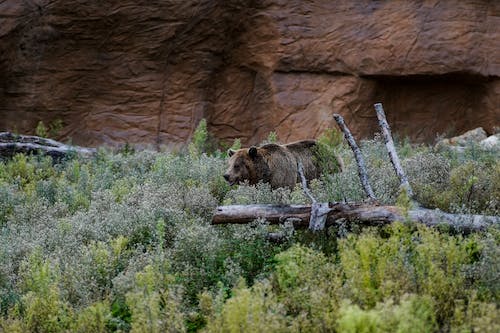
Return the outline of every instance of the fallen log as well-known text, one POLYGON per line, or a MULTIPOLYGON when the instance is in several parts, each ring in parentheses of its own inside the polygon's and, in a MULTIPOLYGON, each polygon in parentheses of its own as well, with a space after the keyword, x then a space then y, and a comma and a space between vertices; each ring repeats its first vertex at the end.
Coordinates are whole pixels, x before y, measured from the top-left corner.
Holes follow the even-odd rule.
POLYGON ((67 145, 54 140, 36 136, 18 135, 8 132, 0 132, 0 157, 11 157, 18 153, 29 154, 34 154, 43 153, 50 156, 55 159, 60 159, 67 156, 69 154, 77 154, 86 157, 93 156, 97 151, 93 148, 89 148, 67 145))
MULTIPOLYGON (((408 211, 407 217, 398 206, 381 206, 364 203, 327 203, 329 209, 325 227, 333 226, 338 220, 356 222, 363 226, 379 226, 388 224, 398 221, 412 221, 424 224, 430 227, 445 226, 456 231, 466 234, 473 232, 482 231, 494 226, 500 226, 500 217, 496 216, 471 215, 463 214, 451 214, 436 210, 420 208, 408 211)), ((225 224, 247 224, 261 217, 271 224, 282 224, 288 221, 292 222, 295 229, 304 229, 309 227, 311 212, 311 205, 270 205, 259 204, 255 205, 240 205, 218 206, 213 216, 212 224, 216 225, 225 224)))

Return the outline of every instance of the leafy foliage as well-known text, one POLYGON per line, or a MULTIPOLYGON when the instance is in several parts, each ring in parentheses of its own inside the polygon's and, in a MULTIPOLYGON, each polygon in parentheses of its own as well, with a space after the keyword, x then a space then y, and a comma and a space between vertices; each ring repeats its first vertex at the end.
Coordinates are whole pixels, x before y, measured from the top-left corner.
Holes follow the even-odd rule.
POLYGON ((50 122, 48 127, 41 121, 39 121, 35 130, 35 134, 40 137, 46 138, 53 137, 57 137, 62 129, 63 128, 63 124, 61 119, 55 119, 54 121, 50 122))
POLYGON ((341 166, 338 164, 336 156, 339 152, 342 146, 343 135, 340 131, 333 129, 328 129, 321 135, 317 141, 317 152, 318 164, 320 169, 324 173, 329 174, 333 174, 341 171, 341 166))
MULTIPOLYGON (((292 226, 269 226, 263 219, 244 226, 210 226, 211 215, 218 204, 284 203, 307 203, 302 188, 273 190, 267 185, 229 187, 222 177, 225 167, 224 154, 211 149, 206 124, 200 123, 188 152, 175 154, 126 149, 116 152, 100 150, 94 158, 86 160, 74 156, 56 163, 49 157, 19 155, 0 163, 0 332, 77 332, 208 331, 336 332, 499 331, 498 307, 500 260, 500 233, 496 229, 470 236, 453 235, 415 225, 408 221, 381 229, 369 229, 334 227, 327 234, 319 236, 293 230, 292 226), (283 244, 272 244, 267 237, 269 231, 284 234, 283 244)), ((413 146, 406 142, 398 148, 418 201, 430 207, 438 207, 444 210, 498 215, 500 191, 500 161, 489 153, 471 149, 460 156, 433 152, 427 147, 413 146)), ((359 183, 354 159, 335 132, 329 132, 321 141, 325 157, 334 152, 344 159, 346 170, 342 173, 327 173, 310 184, 314 196, 320 201, 361 200, 365 197, 359 183)), ((391 172, 383 142, 377 137, 362 143, 372 185, 381 201, 409 209, 410 201, 406 194, 398 192, 397 179, 391 172)))

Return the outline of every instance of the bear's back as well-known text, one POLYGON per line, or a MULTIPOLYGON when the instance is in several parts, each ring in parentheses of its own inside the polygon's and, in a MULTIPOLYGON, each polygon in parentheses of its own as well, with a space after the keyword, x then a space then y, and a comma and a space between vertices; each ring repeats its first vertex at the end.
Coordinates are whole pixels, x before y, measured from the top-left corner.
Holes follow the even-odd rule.
POLYGON ((296 160, 296 163, 300 162, 303 166, 306 179, 309 180, 319 177, 319 171, 317 166, 316 149, 317 144, 315 140, 303 140, 288 144, 284 146, 287 149, 293 154, 296 160))
POLYGON ((295 155, 288 149, 285 146, 271 143, 272 144, 266 144, 260 147, 260 151, 263 157, 266 162, 271 173, 270 181, 272 188, 285 187, 293 188, 296 182, 297 168, 296 163, 297 163, 295 155))

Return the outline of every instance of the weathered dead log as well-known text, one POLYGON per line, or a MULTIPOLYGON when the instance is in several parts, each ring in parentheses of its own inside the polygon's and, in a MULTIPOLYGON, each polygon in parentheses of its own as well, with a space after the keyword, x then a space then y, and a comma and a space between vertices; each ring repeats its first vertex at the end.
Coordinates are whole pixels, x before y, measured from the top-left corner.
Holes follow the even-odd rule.
POLYGON ((11 157, 18 153, 29 154, 34 154, 43 153, 50 156, 55 159, 59 159, 65 157, 69 154, 76 154, 87 157, 94 155, 97 151, 93 148, 85 148, 83 147, 66 145, 60 142, 51 139, 43 138, 36 136, 18 135, 8 132, 0 132, 0 157, 11 157))
POLYGON ((264 205, 255 204, 251 205, 239 205, 219 206, 212 218, 212 224, 244 224, 249 223, 260 217, 265 218, 270 224, 278 224, 286 222, 289 219, 294 219, 294 224, 301 225, 303 224, 308 225, 311 211, 311 206, 307 205, 264 205))
MULTIPOLYGON (((389 224, 396 221, 404 221, 409 220, 424 224, 431 227, 444 226, 465 234, 485 230, 492 226, 500 226, 500 217, 492 216, 457 214, 451 214, 440 211, 420 208, 409 211, 406 218, 401 209, 395 206, 380 206, 363 203, 329 203, 326 222, 326 227, 332 226, 339 220, 355 221, 361 225, 368 226, 373 226, 389 224)), ((244 224, 249 223, 259 218, 263 218, 271 224, 281 224, 291 220, 295 229, 308 228, 310 223, 311 205, 264 205, 242 205, 218 206, 211 222, 215 225, 224 224, 244 224)))
POLYGON ((355 140, 350 131, 346 125, 342 116, 338 114, 334 114, 333 116, 338 125, 340 129, 344 134, 344 136, 352 150, 353 151, 358 168, 358 174, 363 188, 367 196, 372 200, 376 200, 374 193, 370 185, 368 178, 368 173, 367 173, 363 157, 359 148, 355 140))

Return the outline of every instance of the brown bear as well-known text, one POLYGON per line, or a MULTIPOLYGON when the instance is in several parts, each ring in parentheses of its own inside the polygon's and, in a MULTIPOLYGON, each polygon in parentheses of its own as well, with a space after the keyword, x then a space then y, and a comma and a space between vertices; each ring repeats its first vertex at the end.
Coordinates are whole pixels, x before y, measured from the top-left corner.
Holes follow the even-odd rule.
MULTIPOLYGON (((273 144, 266 144, 260 147, 253 146, 249 148, 227 151, 230 157, 228 162, 229 166, 224 176, 225 180, 231 185, 235 184, 239 184, 247 180, 250 185, 256 184, 260 181, 269 183, 273 189, 280 187, 287 187, 292 189, 300 178, 298 174, 298 162, 302 163, 306 180, 311 180, 318 177, 320 173, 318 166, 316 154, 317 150, 317 143, 313 140, 305 140, 283 145, 273 144)), ((336 156, 338 162, 341 170, 344 167, 340 156, 336 156)))

